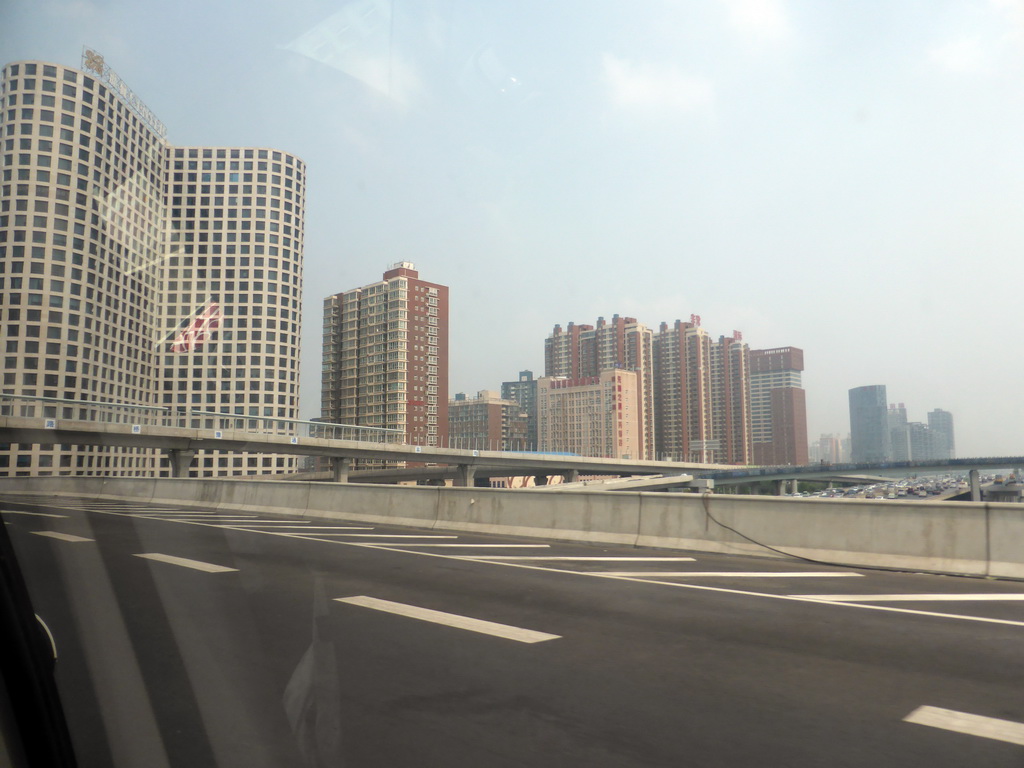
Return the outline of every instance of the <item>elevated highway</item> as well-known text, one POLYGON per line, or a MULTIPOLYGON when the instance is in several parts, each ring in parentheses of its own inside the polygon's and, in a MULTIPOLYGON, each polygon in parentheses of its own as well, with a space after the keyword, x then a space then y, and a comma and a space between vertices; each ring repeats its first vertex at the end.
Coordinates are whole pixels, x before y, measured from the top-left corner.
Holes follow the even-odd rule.
MULTIPOLYGON (((186 415, 183 420, 198 422, 199 426, 172 426, 151 423, 103 422, 35 416, 0 415, 0 442, 31 444, 80 444, 158 449, 169 455, 172 476, 185 477, 197 450, 210 450, 326 457, 333 460, 332 480, 347 482, 352 460, 393 461, 454 466, 456 486, 473 486, 476 476, 560 475, 570 482, 582 475, 674 475, 683 483, 692 481, 694 472, 723 469, 726 465, 597 458, 549 454, 466 450, 295 434, 254 431, 245 417, 206 413, 186 415)), ((424 478, 438 475, 429 468, 395 471, 389 482, 409 479, 418 471, 424 478)))

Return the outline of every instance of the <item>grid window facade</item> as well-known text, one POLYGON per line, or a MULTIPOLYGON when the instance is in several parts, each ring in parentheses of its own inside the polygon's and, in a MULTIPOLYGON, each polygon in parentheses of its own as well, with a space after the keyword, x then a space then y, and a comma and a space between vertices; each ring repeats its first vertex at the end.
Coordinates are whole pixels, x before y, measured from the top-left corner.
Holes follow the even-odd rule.
MULTIPOLYGON (((39 61, 6 64, 0 79, 0 324, 5 350, 2 391, 6 394, 288 418, 297 417, 305 168, 298 158, 274 149, 174 147, 108 83, 88 72, 39 61), (223 313, 219 330, 184 354, 172 352, 174 338, 211 302, 223 313)), ((169 474, 169 465, 154 450, 87 446, 13 446, 0 446, 0 475, 69 474, 120 475, 169 474)), ((201 455, 192 465, 194 477, 293 470, 294 457, 201 455)), ((75 419, 77 408, 45 406, 47 416, 75 419)))

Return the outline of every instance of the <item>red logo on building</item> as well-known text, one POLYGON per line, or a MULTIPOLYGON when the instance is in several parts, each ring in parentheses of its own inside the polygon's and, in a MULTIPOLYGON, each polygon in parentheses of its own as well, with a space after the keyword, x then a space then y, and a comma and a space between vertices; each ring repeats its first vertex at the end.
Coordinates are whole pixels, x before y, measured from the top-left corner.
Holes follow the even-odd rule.
POLYGON ((184 328, 171 343, 170 352, 184 353, 198 350, 211 334, 219 327, 222 316, 221 309, 217 303, 211 301, 201 310, 185 329, 184 328))

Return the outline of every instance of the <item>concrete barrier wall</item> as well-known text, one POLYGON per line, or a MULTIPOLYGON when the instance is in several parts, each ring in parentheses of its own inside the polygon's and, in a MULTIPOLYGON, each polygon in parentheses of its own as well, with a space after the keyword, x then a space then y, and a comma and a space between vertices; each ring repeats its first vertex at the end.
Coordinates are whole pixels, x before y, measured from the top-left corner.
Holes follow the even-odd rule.
POLYGON ((937 572, 1024 578, 1024 506, 1008 504, 799 499, 749 496, 575 491, 551 493, 474 488, 441 488, 230 479, 43 478, 0 478, 0 492, 102 496, 192 505, 219 510, 247 510, 321 519, 341 519, 461 531, 590 542, 781 557, 794 556, 847 565, 869 565, 937 572))
POLYGON ((604 494, 570 492, 553 494, 470 488, 442 488, 440 492, 437 528, 488 533, 498 532, 524 536, 635 545, 639 524, 639 506, 637 494, 616 493, 604 494))
POLYGON ((1020 509, 1021 505, 1013 504, 988 504, 990 541, 989 564, 989 575, 997 577, 1024 579, 1024 510, 1020 509))
POLYGON ((773 556, 783 556, 762 546, 777 548, 789 555, 830 562, 985 575, 987 567, 987 531, 984 504, 902 502, 857 500, 841 501, 795 500, 773 497, 673 494, 642 494, 641 528, 637 545, 707 550, 773 556))

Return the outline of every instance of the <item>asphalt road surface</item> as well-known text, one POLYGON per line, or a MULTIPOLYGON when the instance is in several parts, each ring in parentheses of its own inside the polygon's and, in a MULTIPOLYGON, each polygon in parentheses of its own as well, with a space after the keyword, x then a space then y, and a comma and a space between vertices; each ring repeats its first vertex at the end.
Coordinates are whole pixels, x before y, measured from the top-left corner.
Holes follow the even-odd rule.
POLYGON ((0 513, 17 550, 35 605, 58 646, 57 676, 82 766, 244 766, 491 767, 776 766, 1024 766, 1024 583, 879 571, 775 559, 577 544, 176 507, 85 498, 0 496, 0 513))

